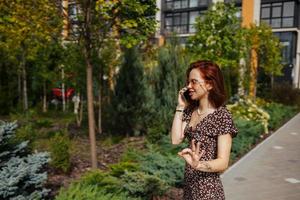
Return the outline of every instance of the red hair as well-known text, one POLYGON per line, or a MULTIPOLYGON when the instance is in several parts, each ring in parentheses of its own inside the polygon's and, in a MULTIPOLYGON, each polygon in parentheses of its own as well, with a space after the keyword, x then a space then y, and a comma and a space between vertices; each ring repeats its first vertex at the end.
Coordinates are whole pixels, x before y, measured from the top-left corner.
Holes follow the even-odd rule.
MULTIPOLYGON (((187 79, 188 81, 190 72, 194 69, 198 69, 200 72, 203 79, 208 83, 212 85, 212 89, 210 90, 209 91, 208 99, 211 104, 216 108, 217 108, 224 105, 226 100, 226 94, 224 85, 224 81, 222 73, 218 65, 210 61, 204 60, 200 60, 190 64, 189 68, 188 68, 186 73, 187 79)), ((194 105, 200 102, 191 101, 193 102, 188 102, 194 105)))

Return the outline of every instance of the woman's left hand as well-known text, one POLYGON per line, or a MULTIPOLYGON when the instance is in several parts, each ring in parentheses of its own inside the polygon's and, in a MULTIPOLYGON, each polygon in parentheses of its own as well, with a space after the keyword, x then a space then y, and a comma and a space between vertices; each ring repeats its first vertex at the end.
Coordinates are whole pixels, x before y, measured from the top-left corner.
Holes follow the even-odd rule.
POLYGON ((200 159, 203 155, 204 154, 204 150, 203 149, 200 153, 200 142, 197 142, 197 144, 194 143, 196 143, 195 140, 192 140, 192 149, 188 148, 183 149, 182 151, 178 152, 178 155, 185 159, 185 161, 189 164, 194 168, 195 168, 199 165, 200 159))

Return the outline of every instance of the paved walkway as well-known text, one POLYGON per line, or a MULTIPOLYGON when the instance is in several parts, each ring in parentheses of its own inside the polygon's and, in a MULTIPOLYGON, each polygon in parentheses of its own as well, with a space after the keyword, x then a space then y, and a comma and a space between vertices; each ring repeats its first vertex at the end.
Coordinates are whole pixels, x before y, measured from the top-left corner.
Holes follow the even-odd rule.
POLYGON ((300 113, 293 118, 269 137, 232 166, 221 176, 223 182, 226 198, 226 200, 300 200, 300 113))

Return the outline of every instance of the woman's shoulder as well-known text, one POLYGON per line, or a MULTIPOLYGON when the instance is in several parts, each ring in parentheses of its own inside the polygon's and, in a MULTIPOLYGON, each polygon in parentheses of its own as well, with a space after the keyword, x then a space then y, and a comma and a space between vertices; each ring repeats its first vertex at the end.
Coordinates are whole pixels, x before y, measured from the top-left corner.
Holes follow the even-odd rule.
POLYGON ((226 118, 224 119, 228 118, 232 118, 232 114, 226 106, 227 105, 224 105, 220 106, 220 107, 216 109, 216 113, 215 117, 216 115, 218 119, 222 118, 222 119, 226 118))

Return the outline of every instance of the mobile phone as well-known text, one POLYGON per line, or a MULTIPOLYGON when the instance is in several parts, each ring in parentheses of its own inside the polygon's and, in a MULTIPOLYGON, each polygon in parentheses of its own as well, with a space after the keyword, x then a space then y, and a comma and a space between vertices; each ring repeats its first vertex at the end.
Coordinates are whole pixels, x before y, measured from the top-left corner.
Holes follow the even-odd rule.
POLYGON ((191 100, 189 93, 189 92, 188 88, 183 94, 183 96, 187 102, 188 101, 191 100))

